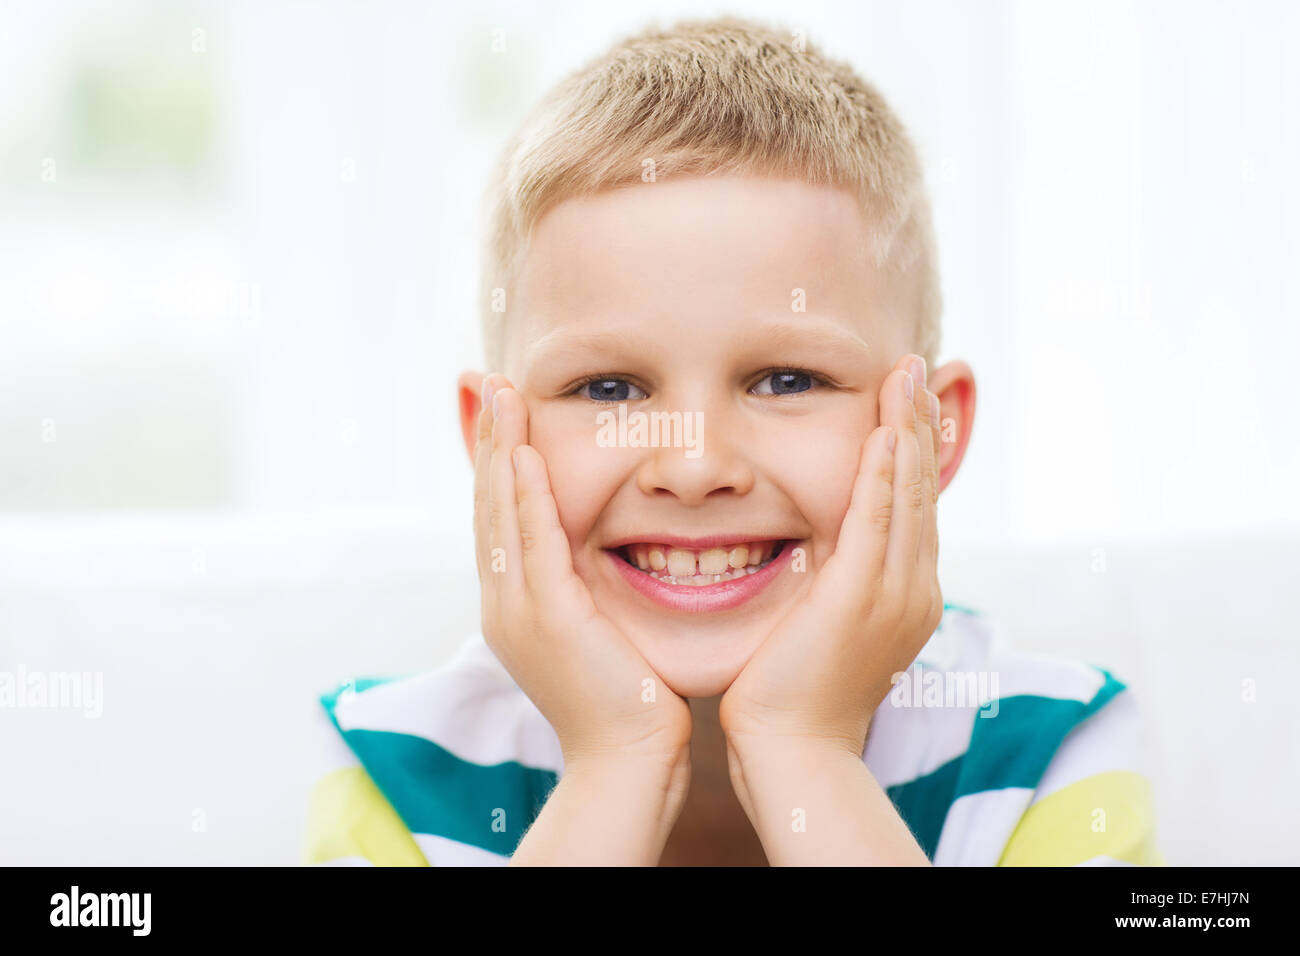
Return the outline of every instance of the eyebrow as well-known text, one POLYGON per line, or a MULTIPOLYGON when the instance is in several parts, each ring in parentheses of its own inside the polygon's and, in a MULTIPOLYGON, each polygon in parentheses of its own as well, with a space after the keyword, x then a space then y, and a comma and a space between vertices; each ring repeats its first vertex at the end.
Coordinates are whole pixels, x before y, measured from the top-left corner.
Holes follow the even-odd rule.
MULTIPOLYGON (((599 352, 624 350, 634 354, 647 354, 662 341, 654 337, 646 337, 633 330, 609 329, 592 332, 578 332, 557 328, 531 343, 525 351, 525 367, 544 360, 553 361, 565 355, 581 355, 599 352)), ((828 321, 815 320, 807 324, 793 324, 786 322, 764 322, 756 324, 752 330, 752 337, 776 348, 807 346, 830 352, 853 351, 867 358, 875 352, 861 336, 828 321)))
POLYGON ((875 353, 865 340, 857 334, 827 320, 814 320, 815 324, 804 325, 781 322, 763 323, 755 328, 754 335, 762 337, 765 343, 779 347, 792 347, 798 345, 812 345, 816 348, 828 351, 848 350, 858 352, 865 358, 875 353))

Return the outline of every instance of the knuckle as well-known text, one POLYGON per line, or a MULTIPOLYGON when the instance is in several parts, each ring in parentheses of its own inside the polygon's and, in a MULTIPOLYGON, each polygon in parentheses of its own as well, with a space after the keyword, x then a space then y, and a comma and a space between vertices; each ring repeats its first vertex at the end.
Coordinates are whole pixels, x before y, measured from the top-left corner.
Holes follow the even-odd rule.
POLYGON ((526 555, 534 553, 541 541, 541 535, 536 527, 531 523, 521 523, 520 532, 520 539, 522 552, 526 555))
POLYGON ((888 532, 891 524, 893 508, 892 503, 886 502, 873 509, 871 517, 871 523, 874 529, 882 533, 888 532))
POLYGON ((923 510, 927 492, 922 476, 919 473, 908 478, 906 487, 907 503, 913 513, 920 514, 923 510))
POLYGON ((488 523, 489 539, 490 543, 497 543, 500 531, 504 523, 505 515, 500 503, 495 500, 489 503, 488 512, 488 523))
POLYGON ((933 626, 937 627, 939 622, 943 615, 943 598, 940 586, 936 582, 931 585, 931 594, 930 598, 931 606, 930 610, 933 621, 933 626))

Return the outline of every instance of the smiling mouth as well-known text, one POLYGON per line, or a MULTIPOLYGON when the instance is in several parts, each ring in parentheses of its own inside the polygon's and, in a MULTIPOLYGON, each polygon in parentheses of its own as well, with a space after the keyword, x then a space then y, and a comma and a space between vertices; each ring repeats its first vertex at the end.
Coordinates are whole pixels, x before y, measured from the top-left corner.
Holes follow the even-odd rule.
POLYGON ((663 584, 705 587, 726 581, 742 579, 763 569, 781 554, 790 539, 761 541, 697 551, 650 543, 630 544, 611 550, 634 569, 663 584))

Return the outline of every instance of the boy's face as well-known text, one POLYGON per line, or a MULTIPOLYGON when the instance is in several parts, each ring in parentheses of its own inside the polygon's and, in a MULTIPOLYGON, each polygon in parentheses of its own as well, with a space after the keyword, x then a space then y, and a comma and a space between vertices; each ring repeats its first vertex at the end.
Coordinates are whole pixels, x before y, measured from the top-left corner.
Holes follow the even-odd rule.
POLYGON ((507 327, 505 373, 529 407, 529 441, 543 456, 576 569, 601 612, 617 625, 670 688, 684 697, 708 697, 724 691, 833 552, 866 438, 878 423, 878 390, 885 376, 910 346, 905 331, 913 308, 871 265, 866 224, 849 192, 774 179, 715 176, 642 184, 563 202, 541 219, 529 247, 507 327), (730 607, 690 610, 691 593, 640 580, 613 545, 633 540, 647 545, 708 536, 785 544, 773 568, 743 586, 710 584, 697 593, 735 590, 730 607), (696 447, 611 447, 602 441, 598 412, 617 412, 625 402, 630 427, 639 413, 677 412, 701 426, 696 447))

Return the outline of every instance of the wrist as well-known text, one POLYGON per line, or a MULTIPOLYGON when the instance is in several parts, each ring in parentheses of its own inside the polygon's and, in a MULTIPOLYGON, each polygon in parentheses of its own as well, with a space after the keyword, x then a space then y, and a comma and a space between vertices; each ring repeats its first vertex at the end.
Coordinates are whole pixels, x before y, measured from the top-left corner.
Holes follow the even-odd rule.
POLYGON ((561 778, 511 859, 511 865, 656 865, 682 807, 689 782, 689 759, 668 766, 663 760, 637 756, 585 756, 566 760, 561 778))
POLYGON ((859 740, 856 735, 790 734, 751 734, 732 733, 727 735, 728 758, 733 757, 741 766, 791 762, 802 764, 847 758, 861 762, 866 740, 859 740))
POLYGON ((580 752, 566 751, 563 755, 563 776, 580 775, 584 777, 597 777, 625 775, 643 779, 671 776, 684 765, 689 767, 689 748, 678 751, 649 754, 629 754, 594 752, 580 752))
POLYGON ((571 785, 602 799, 612 796, 636 794, 638 800, 656 808, 670 829, 684 803, 689 787, 691 765, 689 747, 680 751, 660 754, 624 754, 590 753, 575 755, 566 754, 561 782, 571 781, 571 785))
POLYGON ((740 749, 728 744, 729 767, 737 795, 772 865, 925 865, 929 862, 884 790, 859 755, 838 741, 787 738, 780 740, 747 741, 740 749))
POLYGON ((852 743, 839 739, 808 736, 738 735, 727 736, 728 771, 737 798, 756 830, 760 827, 756 804, 760 803, 764 790, 794 779, 807 780, 820 777, 826 772, 865 770, 863 758, 852 743))

